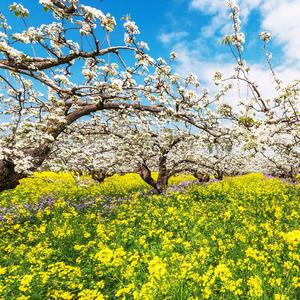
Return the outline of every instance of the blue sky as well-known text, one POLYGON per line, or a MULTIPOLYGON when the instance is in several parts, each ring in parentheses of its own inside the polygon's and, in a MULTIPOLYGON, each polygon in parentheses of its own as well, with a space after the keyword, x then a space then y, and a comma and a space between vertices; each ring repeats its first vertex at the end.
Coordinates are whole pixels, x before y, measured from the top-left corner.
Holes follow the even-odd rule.
MULTIPOLYGON (((222 37, 227 33, 231 32, 231 25, 225 0, 154 0, 150 1, 132 0, 81 0, 81 4, 94 6, 106 13, 110 13, 115 17, 118 24, 116 32, 112 34, 112 41, 121 39, 123 31, 121 17, 129 14, 138 25, 141 32, 139 39, 148 42, 150 49, 150 53, 154 58, 161 57, 168 57, 170 52, 174 50, 178 53, 178 58, 175 71, 186 74, 190 71, 197 73, 203 84, 210 86, 214 71, 221 71, 229 74, 234 66, 234 61, 228 49, 221 44, 222 37)), ((242 29, 246 34, 245 58, 253 70, 254 78, 260 80, 262 88, 268 85, 269 76, 262 55, 261 43, 258 39, 258 32, 265 30, 270 31, 273 37, 269 46, 273 53, 272 63, 283 78, 288 81, 298 76, 300 68, 300 44, 298 36, 300 29, 300 0, 273 0, 269 1, 255 0, 238 0, 241 9, 242 29)), ((36 25, 49 22, 52 18, 47 14, 43 12, 37 0, 20 0, 19 2, 29 9, 31 14, 30 25, 36 25)), ((8 16, 7 6, 15 1, 7 0, 1 0, 1 10, 8 16)), ((16 31, 24 29, 20 23, 13 23, 16 31)))
MULTIPOLYGON (((231 32, 230 28, 231 24, 228 15, 226 0, 165 0, 143 1, 133 0, 129 1, 119 0, 84 0, 89 5, 93 5, 105 11, 110 12, 119 20, 124 14, 130 14, 140 27, 142 33, 141 38, 148 42, 154 56, 168 56, 168 52, 172 51, 181 43, 190 50, 196 49, 199 55, 198 59, 213 60, 226 58, 231 59, 228 49, 220 44, 222 37, 227 33, 231 32)), ((269 46, 273 53, 273 65, 278 66, 283 64, 286 58, 290 59, 284 49, 287 41, 282 37, 286 34, 289 38, 289 31, 300 29, 300 22, 292 16, 300 13, 300 1, 282 0, 263 1, 257 0, 242 0, 237 2, 241 8, 242 28, 246 35, 245 56, 249 62, 254 63, 262 62, 262 55, 261 44, 258 39, 259 32, 263 30, 271 31, 274 38, 269 46), (265 2, 274 3, 272 5, 265 2)), ((290 55, 300 61, 299 52, 290 55)))

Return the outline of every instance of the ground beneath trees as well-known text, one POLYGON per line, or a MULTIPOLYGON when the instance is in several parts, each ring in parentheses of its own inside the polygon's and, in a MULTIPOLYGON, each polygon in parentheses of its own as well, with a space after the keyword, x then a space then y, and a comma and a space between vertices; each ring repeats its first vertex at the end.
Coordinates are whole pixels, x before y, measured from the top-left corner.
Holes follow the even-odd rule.
MULTIPOLYGON (((115 176, 100 185, 96 185, 88 178, 78 179, 69 174, 37 173, 35 178, 23 180, 21 185, 14 190, 0 193, 0 299, 7 299, 296 299, 300 299, 300 205, 300 186, 292 185, 277 179, 271 179, 259 174, 253 174, 202 185, 191 185, 185 189, 171 189, 167 195, 152 195, 148 193, 148 188, 137 175, 115 176)), ((174 184, 192 179, 189 177, 172 178, 174 184)))

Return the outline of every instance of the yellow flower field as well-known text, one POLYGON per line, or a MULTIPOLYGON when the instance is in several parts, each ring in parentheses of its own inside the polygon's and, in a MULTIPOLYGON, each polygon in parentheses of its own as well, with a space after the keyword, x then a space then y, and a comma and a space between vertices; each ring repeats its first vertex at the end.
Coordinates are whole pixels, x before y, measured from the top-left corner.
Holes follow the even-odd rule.
MULTIPOLYGON (((41 173, 23 181, 15 190, 0 193, 0 299, 194 299, 300 299, 300 187, 286 183, 278 179, 267 178, 259 174, 252 174, 201 185, 192 185, 184 191, 171 190, 165 195, 154 195, 149 192, 149 188, 134 174, 109 178, 99 186, 87 177, 79 179, 70 174, 41 173)), ((192 179, 189 175, 172 179, 173 184, 192 179)))

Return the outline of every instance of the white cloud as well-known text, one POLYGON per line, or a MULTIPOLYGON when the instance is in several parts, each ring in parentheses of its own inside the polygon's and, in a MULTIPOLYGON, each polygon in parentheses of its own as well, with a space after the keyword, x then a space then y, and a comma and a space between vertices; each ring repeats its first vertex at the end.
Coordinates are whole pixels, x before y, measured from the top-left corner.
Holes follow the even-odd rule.
POLYGON ((300 66, 300 41, 299 37, 300 27, 300 0, 287 1, 285 0, 276 0, 274 1, 268 1, 260 8, 263 20, 262 21, 262 28, 271 32, 274 37, 274 41, 282 44, 285 56, 287 63, 292 63, 297 62, 300 66), (268 2, 273 2, 272 4, 268 2))
MULTIPOLYGON (((213 81, 213 78, 216 71, 220 71, 222 73, 227 75, 231 74, 234 67, 233 63, 226 62, 210 61, 200 58, 202 55, 195 50, 191 50, 187 48, 184 44, 176 44, 175 49, 178 55, 176 69, 174 70, 182 76, 186 76, 190 72, 196 73, 201 83, 204 88, 208 89, 211 96, 216 92, 216 87, 213 81)), ((237 105, 236 101, 237 97, 232 97, 226 101, 226 102, 236 107, 237 105)))
MULTIPOLYGON (((208 37, 213 35, 219 31, 223 34, 229 30, 231 25, 229 19, 229 11, 225 0, 213 0, 215 1, 207 0, 192 0, 190 4, 190 8, 198 10, 205 14, 212 16, 212 20, 210 24, 204 28, 204 32, 208 37)), ((262 1, 263 0, 243 0, 239 1, 241 18, 243 22, 247 22, 247 19, 252 10, 258 8, 262 1)))
POLYGON ((216 0, 212 1, 208 0, 192 0, 190 6, 191 8, 203 11, 205 13, 210 14, 214 14, 221 10, 225 9, 223 8, 225 3, 223 0, 216 0))
MULTIPOLYGON (((184 77, 190 72, 196 73, 201 82, 204 87, 209 89, 211 97, 213 96, 217 89, 213 82, 213 78, 216 71, 222 72, 224 78, 228 78, 233 74, 233 70, 235 66, 234 62, 224 61, 224 57, 220 56, 214 58, 214 60, 210 60, 204 59, 198 51, 189 49, 184 43, 179 43, 174 47, 178 55, 175 71, 184 77)), ((276 95, 275 84, 270 71, 266 65, 256 64, 251 65, 250 80, 255 82, 258 86, 258 89, 264 99, 273 97, 276 95)), ((274 70, 285 85, 295 79, 300 77, 300 72, 296 66, 294 68, 281 66, 274 70)), ((238 97, 237 88, 233 88, 235 89, 223 99, 227 103, 238 109, 238 97)), ((246 89, 242 85, 242 95, 246 98, 246 89)))
MULTIPOLYGON (((275 43, 282 45, 287 65, 296 63, 300 65, 300 41, 299 37, 300 27, 300 0, 274 0, 270 1, 254 0, 240 0, 239 2, 241 18, 244 26, 246 25, 249 14, 255 9, 259 11, 261 16, 261 20, 258 20, 257 29, 257 35, 260 31, 265 30, 270 31, 274 38, 275 43)), ((212 20, 210 24, 202 29, 202 33, 208 37, 220 33, 224 34, 228 29, 229 20, 228 15, 228 11, 225 0, 192 0, 190 3, 190 8, 195 9, 212 16, 212 20)))
POLYGON ((180 31, 182 32, 177 32, 173 31, 175 32, 163 33, 158 36, 158 38, 163 44, 167 44, 172 42, 176 42, 188 36, 189 34, 188 32, 180 31))
POLYGON ((186 45, 182 43, 175 44, 175 50, 178 55, 176 68, 176 72, 184 76, 188 74, 189 72, 193 72, 197 74, 202 82, 206 84, 212 81, 213 76, 216 71, 232 70, 235 64, 223 62, 222 63, 221 59, 215 58, 213 62, 208 60, 204 59, 199 51, 189 49, 186 45))
MULTIPOLYGON (((192 0, 190 4, 190 8, 199 10, 206 14, 213 15, 215 14, 220 15, 224 15, 224 11, 226 11, 228 16, 229 13, 227 5, 227 1, 223 0, 213 0, 215 1, 207 0, 192 0)), ((240 6, 240 13, 242 18, 247 18, 250 12, 254 9, 258 8, 261 4, 262 3, 267 1, 258 0, 239 0, 241 1, 237 1, 239 6, 240 6)), ((279 0, 274 0, 277 1, 279 0)))
MULTIPOLYGON (((177 64, 175 70, 178 74, 186 75, 190 72, 196 73, 204 87, 209 89, 212 95, 216 92, 216 88, 213 82, 213 78, 216 71, 220 71, 226 77, 232 75, 235 64, 233 60, 228 60, 229 56, 216 55, 209 47, 206 42, 206 38, 215 38, 220 35, 224 35, 230 31, 231 22, 229 18, 229 12, 225 0, 190 0, 190 9, 196 9, 212 17, 209 25, 201 28, 201 39, 190 40, 188 44, 183 41, 188 36, 188 32, 174 32, 164 33, 159 36, 160 41, 167 44, 172 42, 172 47, 178 54, 177 64)), ((254 0, 239 0, 239 4, 241 11, 241 18, 245 28, 250 13, 255 10, 259 12, 261 16, 257 21, 257 34, 261 31, 265 30, 270 31, 274 38, 274 42, 282 45, 285 60, 283 64, 276 67, 275 71, 280 79, 286 84, 300 77, 300 40, 299 36, 300 30, 300 0, 274 0, 270 1, 254 0)), ((270 70, 267 67, 266 63, 258 64, 251 64, 250 79, 258 84, 258 88, 263 98, 271 98, 276 95, 275 86, 270 70)), ((238 101, 237 88, 234 93, 227 94, 226 102, 237 108, 238 101)), ((245 95, 245 91, 241 94, 245 95)))

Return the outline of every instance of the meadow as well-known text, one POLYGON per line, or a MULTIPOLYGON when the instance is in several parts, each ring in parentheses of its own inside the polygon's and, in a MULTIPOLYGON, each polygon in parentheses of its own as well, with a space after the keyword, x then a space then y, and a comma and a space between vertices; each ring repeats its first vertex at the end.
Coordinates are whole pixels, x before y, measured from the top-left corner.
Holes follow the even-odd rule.
POLYGON ((275 178, 270 178, 260 174, 251 174, 203 184, 192 184, 192 176, 179 176, 171 179, 172 186, 165 195, 156 195, 151 193, 148 186, 135 174, 111 177, 101 184, 97 184, 88 177, 79 178, 69 173, 57 173, 44 172, 23 180, 18 188, 0 193, 0 299, 142 299, 272 299, 276 300, 291 299, 300 299, 300 185, 293 185, 275 178))

